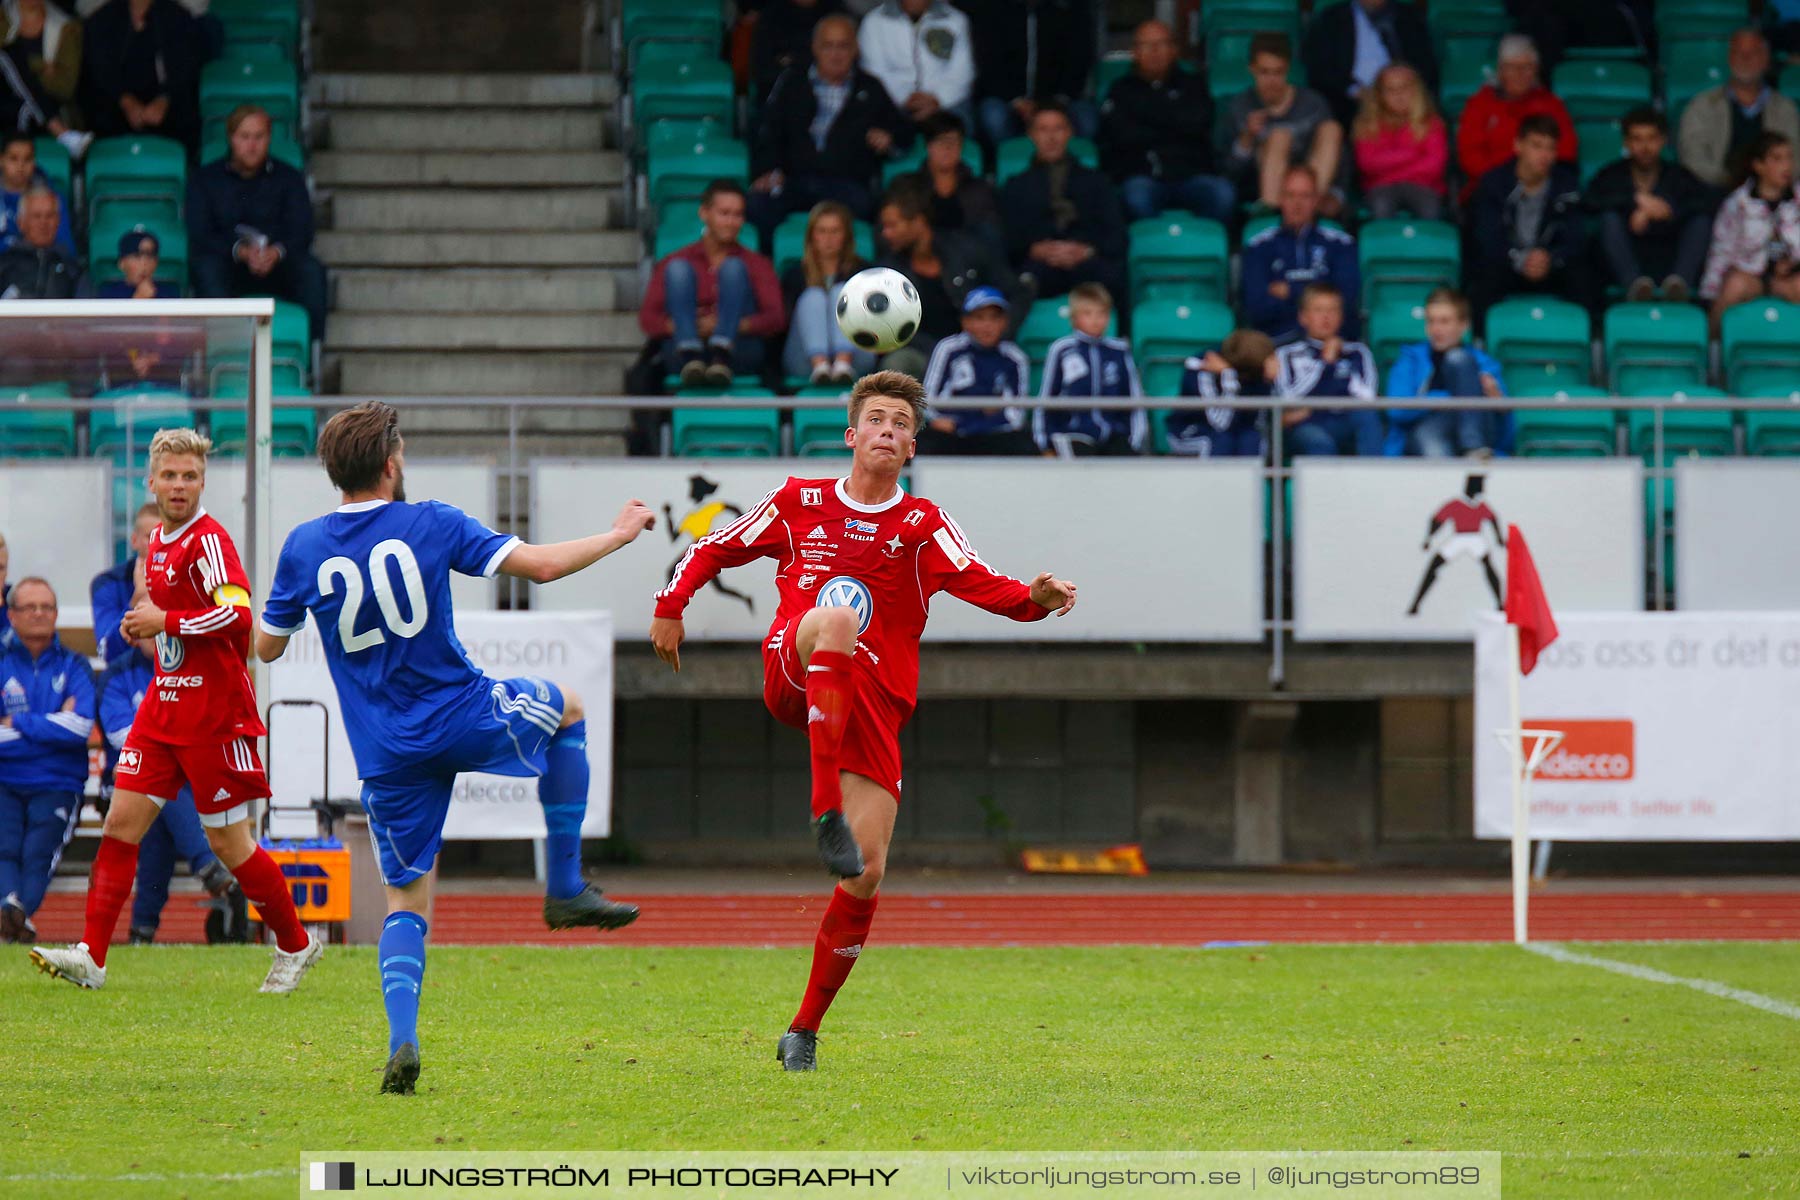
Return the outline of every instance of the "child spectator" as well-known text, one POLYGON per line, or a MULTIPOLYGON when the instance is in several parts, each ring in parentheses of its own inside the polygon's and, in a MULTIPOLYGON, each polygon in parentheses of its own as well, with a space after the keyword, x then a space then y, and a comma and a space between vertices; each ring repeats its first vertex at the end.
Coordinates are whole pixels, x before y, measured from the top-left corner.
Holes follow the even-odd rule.
POLYGON ((1514 160, 1487 173, 1476 188, 1469 213, 1467 278, 1476 319, 1480 322, 1493 304, 1513 294, 1560 294, 1585 306, 1589 301, 1588 275, 1578 169, 1572 164, 1557 161, 1558 130, 1550 116, 1534 115, 1519 122, 1514 160))
POLYGON ((1728 196, 1716 217, 1700 293, 1711 301, 1714 326, 1728 307, 1766 295, 1800 304, 1800 190, 1795 187, 1793 145, 1781 133, 1763 132, 1750 146, 1745 182, 1728 196))
POLYGON ((1284 438, 1292 455, 1380 455, 1384 436, 1380 416, 1373 403, 1379 391, 1374 354, 1364 343, 1343 340, 1344 306, 1342 293, 1332 284, 1321 282, 1307 285, 1300 298, 1299 323, 1305 337, 1277 349, 1276 393, 1287 399, 1314 398, 1346 398, 1360 402, 1349 408, 1290 407, 1282 410, 1284 438))
MULTIPOLYGON (((962 333, 939 340, 933 352, 923 380, 926 397, 1023 397, 1029 394, 1029 358, 1015 343, 1005 340, 1009 303, 996 287, 974 288, 963 301, 962 333)), ((1011 405, 984 409, 955 409, 933 414, 919 436, 920 449, 929 453, 963 455, 1037 455, 1039 451, 1021 407, 1011 405)))
POLYGON ((121 235, 118 245, 117 263, 123 278, 103 285, 97 290, 97 297, 103 299, 159 299, 176 298, 180 295, 175 287, 160 282, 155 278, 160 260, 158 238, 141 224, 121 235))
POLYGON ((858 374, 874 370, 875 355, 854 348, 833 316, 844 282, 864 266, 853 246, 853 220, 848 206, 828 200, 815 206, 809 214, 801 263, 790 266, 781 279, 784 302, 792 318, 784 355, 784 373, 790 377, 806 377, 811 384, 851 382, 858 374))
MULTIPOLYGON (((1113 296, 1103 285, 1085 282, 1069 291, 1072 333, 1054 342, 1048 350, 1040 397, 1142 397, 1142 390, 1128 341, 1105 333, 1113 315, 1113 296)), ((1148 425, 1143 409, 1039 410, 1036 419, 1036 440, 1042 449, 1063 458, 1099 455, 1129 455, 1142 452, 1148 425)))
MULTIPOLYGON (((1253 85, 1230 99, 1225 115, 1218 125, 1215 160, 1234 176, 1240 195, 1277 208, 1284 178, 1291 165, 1310 165, 1322 188, 1331 188, 1337 182, 1344 134, 1343 127, 1333 119, 1327 101, 1315 91, 1292 84, 1288 77, 1293 55, 1289 38, 1283 33, 1260 33, 1251 40, 1248 53, 1253 85)), ((1321 208, 1329 216, 1337 215, 1343 202, 1334 192, 1321 208)))
POLYGON ((1353 148, 1362 196, 1373 217, 1380 219, 1396 217, 1403 211, 1420 220, 1437 220, 1443 214, 1448 160, 1448 134, 1418 73, 1411 67, 1397 62, 1382 69, 1372 86, 1363 90, 1352 133, 1353 148))
MULTIPOLYGON (((1389 375, 1387 394, 1389 398, 1497 398, 1505 395, 1500 364, 1483 351, 1465 343, 1470 329, 1470 310, 1468 298, 1453 289, 1440 287, 1431 293, 1425 305, 1426 341, 1405 345, 1389 375)), ((1455 411, 1389 408, 1385 454, 1445 457, 1492 449, 1503 440, 1511 422, 1504 415, 1482 410, 1455 411)))
MULTIPOLYGON (((1210 350, 1202 357, 1187 359, 1179 391, 1181 395, 1206 400, 1270 396, 1277 369, 1274 340, 1254 329, 1239 329, 1228 335, 1218 350, 1210 350)), ((1258 456, 1263 453, 1262 414, 1259 410, 1209 406, 1171 409, 1164 418, 1170 454, 1206 457, 1258 456)))

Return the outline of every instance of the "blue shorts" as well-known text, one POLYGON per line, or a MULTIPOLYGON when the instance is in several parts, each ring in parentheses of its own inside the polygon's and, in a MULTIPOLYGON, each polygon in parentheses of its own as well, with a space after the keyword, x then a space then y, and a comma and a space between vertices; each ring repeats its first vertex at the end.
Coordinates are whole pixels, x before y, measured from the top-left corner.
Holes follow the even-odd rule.
POLYGON ((565 699, 557 685, 531 676, 489 681, 489 691, 462 710, 443 713, 443 749, 415 766, 363 781, 362 798, 384 883, 402 887, 430 872, 438 855, 457 774, 473 772, 519 777, 542 777, 546 768, 546 751, 562 719, 565 699))

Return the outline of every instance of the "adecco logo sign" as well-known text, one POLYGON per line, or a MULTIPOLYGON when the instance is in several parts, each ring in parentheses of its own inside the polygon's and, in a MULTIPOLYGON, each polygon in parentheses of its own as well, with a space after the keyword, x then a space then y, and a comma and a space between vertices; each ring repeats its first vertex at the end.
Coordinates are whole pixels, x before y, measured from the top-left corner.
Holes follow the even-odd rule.
POLYGON ((1560 729, 1565 733, 1564 741, 1540 765, 1532 778, 1562 782, 1599 781, 1611 782, 1631 780, 1635 767, 1635 744, 1634 723, 1629 720, 1575 720, 1560 718, 1536 718, 1524 722, 1525 728, 1560 729))

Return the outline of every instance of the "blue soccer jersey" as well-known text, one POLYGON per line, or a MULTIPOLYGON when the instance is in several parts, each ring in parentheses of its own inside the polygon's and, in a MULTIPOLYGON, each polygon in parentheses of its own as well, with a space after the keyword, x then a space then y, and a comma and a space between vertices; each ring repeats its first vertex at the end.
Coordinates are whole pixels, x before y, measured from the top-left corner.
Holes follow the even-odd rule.
POLYGON ((493 685, 470 661, 455 633, 449 582, 451 572, 489 578, 520 540, 495 532, 453 506, 434 501, 419 503, 362 501, 296 527, 284 543, 260 624, 272 636, 291 636, 302 629, 310 609, 320 635, 360 775, 367 780, 432 758, 459 732, 448 717, 482 703, 493 685))

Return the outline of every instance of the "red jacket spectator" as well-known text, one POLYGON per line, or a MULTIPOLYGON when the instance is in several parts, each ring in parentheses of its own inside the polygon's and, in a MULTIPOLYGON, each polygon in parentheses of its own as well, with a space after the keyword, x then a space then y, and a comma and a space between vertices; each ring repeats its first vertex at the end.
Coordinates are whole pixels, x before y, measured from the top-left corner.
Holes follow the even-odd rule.
POLYGON ((1442 119, 1433 115, 1423 136, 1416 135, 1408 124, 1379 128, 1372 136, 1355 138, 1353 145, 1362 190, 1366 192, 1375 188, 1396 184, 1413 184, 1424 187, 1441 196, 1445 193, 1448 161, 1448 138, 1442 119))
MULTIPOLYGON (((640 327, 648 337, 657 338, 666 336, 670 318, 665 303, 665 277, 669 262, 685 260, 693 269, 696 277, 698 308, 704 314, 715 310, 718 298, 716 270, 710 263, 702 241, 697 241, 672 253, 657 264, 639 310, 640 327)), ((727 250, 727 256, 741 258, 749 275, 756 302, 756 312, 741 333, 746 336, 769 337, 782 333, 786 325, 784 302, 778 279, 769 258, 735 244, 727 250)))
POLYGON ((1519 122, 1530 115, 1547 115, 1556 121, 1561 132, 1558 145, 1558 160, 1570 162, 1576 161, 1578 144, 1571 119, 1563 102, 1546 87, 1539 85, 1514 98, 1506 98, 1490 83, 1480 89, 1468 102, 1462 112, 1457 133, 1458 162, 1466 178, 1462 196, 1467 201, 1478 182, 1488 171, 1512 161, 1519 122))

